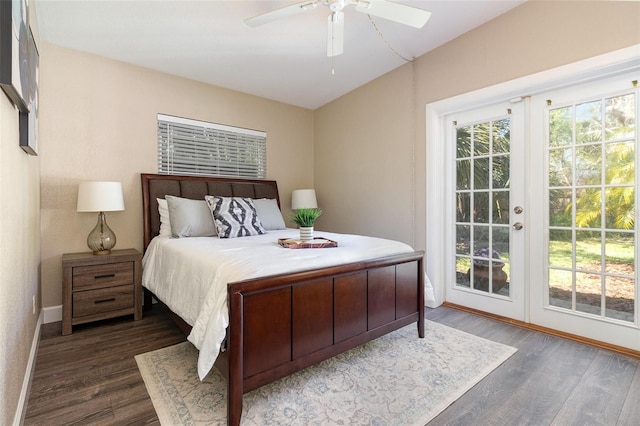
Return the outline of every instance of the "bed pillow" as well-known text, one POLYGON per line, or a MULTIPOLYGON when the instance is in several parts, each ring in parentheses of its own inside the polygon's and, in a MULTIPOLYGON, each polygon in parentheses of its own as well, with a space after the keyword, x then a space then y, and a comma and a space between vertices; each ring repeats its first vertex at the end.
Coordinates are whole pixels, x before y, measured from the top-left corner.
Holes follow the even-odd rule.
POLYGON ((212 219, 211 214, 204 200, 196 200, 167 195, 166 198, 168 206, 171 230, 172 236, 177 238, 186 237, 207 237, 216 235, 216 229, 212 219))
POLYGON ((266 232, 257 214, 255 206, 250 198, 208 196, 204 198, 208 205, 214 220, 219 238, 231 238, 265 234, 266 232))
POLYGON ((167 201, 163 198, 157 198, 159 215, 160 215, 160 223, 159 236, 172 236, 170 219, 167 201))
POLYGON ((252 199, 258 216, 265 230, 281 230, 286 229, 286 226, 280 210, 275 199, 252 199))

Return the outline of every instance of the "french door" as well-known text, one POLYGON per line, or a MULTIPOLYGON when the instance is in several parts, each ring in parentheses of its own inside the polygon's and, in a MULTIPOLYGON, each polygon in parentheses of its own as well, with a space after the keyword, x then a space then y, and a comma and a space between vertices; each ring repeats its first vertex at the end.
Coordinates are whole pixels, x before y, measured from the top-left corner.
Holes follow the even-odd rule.
POLYGON ((640 331, 637 232, 636 226, 638 175, 637 171, 639 102, 636 76, 630 73, 540 94, 466 112, 447 115, 444 120, 447 129, 449 176, 452 182, 448 196, 448 238, 446 266, 448 270, 445 301, 640 351, 640 331))
POLYGON ((531 180, 541 185, 531 185, 532 197, 542 201, 543 211, 530 219, 530 226, 536 230, 531 239, 531 273, 530 321, 536 324, 640 351, 640 334, 638 310, 638 264, 636 215, 637 211, 638 164, 638 105, 637 74, 627 74, 544 94, 531 99, 532 140, 543 148, 532 150, 531 161, 541 165, 531 168, 531 180))
POLYGON ((493 106, 450 115, 445 120, 450 133, 449 140, 454 141, 450 151, 454 185, 451 201, 454 205, 451 219, 456 220, 452 230, 450 269, 456 273, 447 290, 446 301, 520 320, 525 320, 525 219, 526 215, 524 175, 524 107, 522 103, 514 104, 508 102, 493 106))

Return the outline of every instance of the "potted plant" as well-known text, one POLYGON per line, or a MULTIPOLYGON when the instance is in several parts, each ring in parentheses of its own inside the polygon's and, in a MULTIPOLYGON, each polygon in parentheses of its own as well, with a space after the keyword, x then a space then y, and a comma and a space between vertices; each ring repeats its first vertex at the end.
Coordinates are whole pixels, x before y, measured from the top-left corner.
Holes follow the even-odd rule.
POLYGON ((291 220, 299 226, 300 232, 300 240, 304 241, 313 240, 314 223, 317 218, 322 214, 322 210, 318 208, 301 208, 296 210, 292 213, 291 220))

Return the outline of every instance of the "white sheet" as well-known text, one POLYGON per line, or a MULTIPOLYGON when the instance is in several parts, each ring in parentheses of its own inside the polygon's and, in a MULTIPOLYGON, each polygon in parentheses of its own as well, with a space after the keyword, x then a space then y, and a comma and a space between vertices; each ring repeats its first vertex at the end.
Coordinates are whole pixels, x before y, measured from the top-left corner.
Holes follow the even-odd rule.
MULTIPOLYGON (((263 235, 229 239, 220 239, 215 237, 185 238, 155 237, 147 249, 143 261, 143 286, 150 290, 191 326, 192 330, 187 339, 199 349, 198 374, 202 381, 212 367, 219 353, 228 324, 227 283, 281 273, 312 269, 413 251, 412 247, 400 242, 378 238, 321 232, 316 231, 315 235, 337 241, 339 247, 319 249, 284 249, 277 244, 278 238, 297 238, 300 231, 293 229, 271 231, 263 235)), ((424 294, 433 294, 430 288, 424 294)))

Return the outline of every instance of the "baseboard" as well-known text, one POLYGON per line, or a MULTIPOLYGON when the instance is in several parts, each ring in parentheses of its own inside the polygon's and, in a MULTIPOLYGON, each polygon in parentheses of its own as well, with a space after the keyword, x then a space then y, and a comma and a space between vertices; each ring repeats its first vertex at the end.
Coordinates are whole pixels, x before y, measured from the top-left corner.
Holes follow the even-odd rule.
POLYGON ((44 315, 44 319, 43 323, 45 324, 62 321, 62 304, 57 306, 47 307, 42 309, 44 315))
POLYGON ((536 331, 559 337, 611 351, 638 358, 640 358, 640 352, 633 349, 607 343, 564 332, 549 328, 493 314, 444 301, 443 306, 471 313, 514 325, 527 329, 536 331))
POLYGON ((36 363, 36 358, 40 339, 41 329, 44 316, 43 311, 41 311, 37 321, 28 362, 18 403, 14 418, 13 425, 18 426, 23 424, 26 413, 27 404, 32 378, 36 363))

